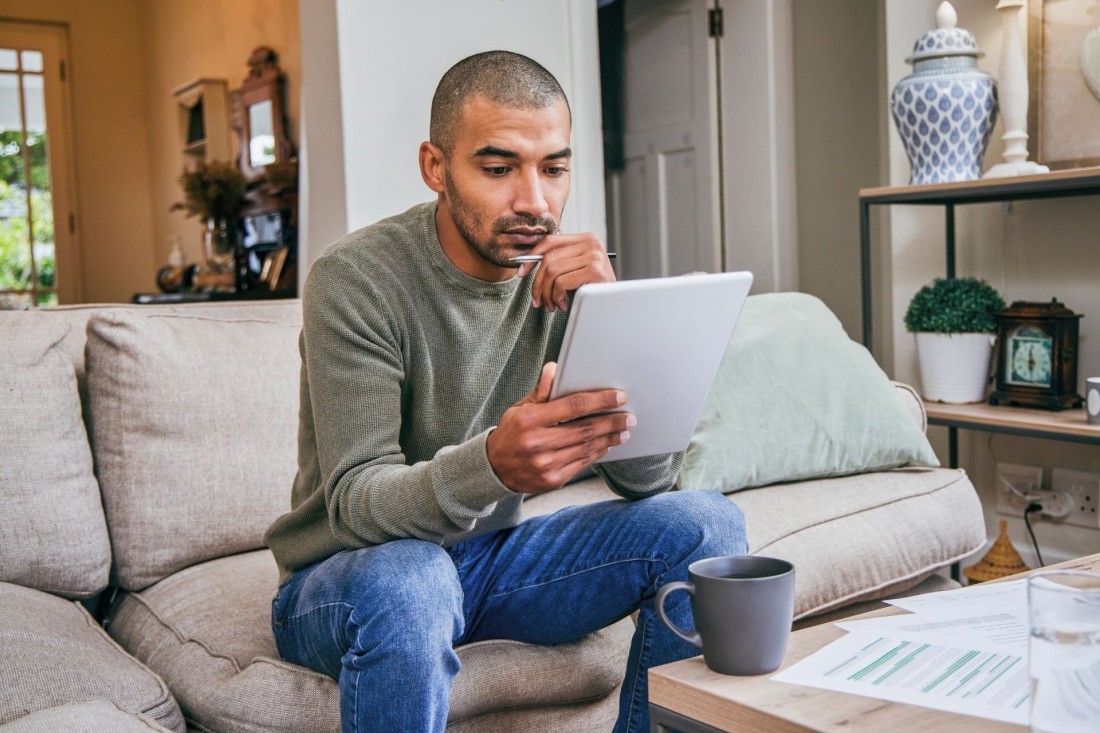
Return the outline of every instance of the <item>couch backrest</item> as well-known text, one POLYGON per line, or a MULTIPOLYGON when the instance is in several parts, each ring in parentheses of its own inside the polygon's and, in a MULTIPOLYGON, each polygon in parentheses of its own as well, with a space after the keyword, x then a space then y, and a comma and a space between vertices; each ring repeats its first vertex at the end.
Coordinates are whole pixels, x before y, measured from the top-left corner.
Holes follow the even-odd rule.
POLYGON ((912 386, 905 383, 894 381, 894 385, 902 397, 902 401, 906 411, 914 421, 920 428, 922 432, 926 432, 928 427, 927 414, 923 400, 912 386))
POLYGON ((262 536, 273 518, 289 509, 290 487, 295 473, 298 405, 300 302, 280 301, 167 307, 136 306, 60 309, 53 314, 60 320, 87 321, 83 366, 86 397, 85 411, 113 552, 112 583, 127 590, 140 590, 191 564, 264 546, 262 536))
POLYGON ((63 345, 70 335, 70 324, 38 312, 0 312, 0 580, 72 598, 91 597, 106 587, 111 559, 110 545, 77 390, 74 366, 63 345))

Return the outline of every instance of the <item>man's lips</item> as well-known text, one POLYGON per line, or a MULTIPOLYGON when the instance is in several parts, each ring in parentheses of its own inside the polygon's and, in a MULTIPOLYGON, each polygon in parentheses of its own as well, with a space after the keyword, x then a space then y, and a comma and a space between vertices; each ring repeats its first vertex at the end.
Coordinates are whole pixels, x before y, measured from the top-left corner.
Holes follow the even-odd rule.
POLYGON ((518 228, 505 231, 504 234, 510 238, 516 245, 534 246, 543 240, 547 235, 547 231, 543 229, 529 228, 518 228))

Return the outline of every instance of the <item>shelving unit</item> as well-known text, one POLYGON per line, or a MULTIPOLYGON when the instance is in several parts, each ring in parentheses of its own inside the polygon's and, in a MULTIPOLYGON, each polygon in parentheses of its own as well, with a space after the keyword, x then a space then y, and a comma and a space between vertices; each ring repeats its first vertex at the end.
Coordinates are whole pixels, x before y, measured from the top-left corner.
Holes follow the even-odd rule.
POLYGON ((228 86, 225 80, 201 78, 172 90, 179 109, 179 131, 182 151, 190 158, 196 158, 206 162, 217 161, 229 161, 233 158, 230 126, 228 86))
POLYGON ((931 205, 944 207, 945 217, 946 277, 955 277, 955 206, 959 205, 1024 200, 1087 196, 1100 194, 1100 166, 1035 175, 940 184, 868 188, 859 190, 860 220, 862 326, 863 344, 872 351, 873 330, 870 219, 870 206, 875 205, 931 205))
MULTIPOLYGON (((956 264, 955 206, 969 204, 1100 195, 1100 166, 1025 176, 928 185, 884 187, 861 189, 859 198, 860 214, 862 333, 864 346, 873 351, 873 322, 870 211, 872 205, 922 205, 943 206, 945 214, 945 253, 947 277, 954 277, 956 264)), ((926 405, 930 424, 949 427, 949 465, 957 466, 957 429, 962 428, 1095 445, 1100 445, 1100 426, 1087 424, 1082 409, 1057 412, 1004 406, 972 405, 950 405, 931 403, 926 405)))

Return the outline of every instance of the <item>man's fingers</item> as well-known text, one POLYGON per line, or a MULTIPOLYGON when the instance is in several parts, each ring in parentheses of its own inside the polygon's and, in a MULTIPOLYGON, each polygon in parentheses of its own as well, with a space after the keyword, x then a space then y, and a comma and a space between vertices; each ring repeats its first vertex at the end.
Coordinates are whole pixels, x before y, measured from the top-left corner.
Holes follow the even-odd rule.
POLYGON ((546 416, 551 424, 562 424, 598 413, 616 411, 627 403, 627 394, 621 390, 608 389, 595 391, 579 392, 563 396, 547 403, 548 412, 546 416))
POLYGON ((546 437, 543 447, 548 450, 573 450, 576 457, 582 454, 575 451, 578 446, 593 445, 599 446, 608 445, 619 445, 628 439, 630 430, 636 425, 636 418, 630 413, 622 412, 586 418, 554 427, 546 437))

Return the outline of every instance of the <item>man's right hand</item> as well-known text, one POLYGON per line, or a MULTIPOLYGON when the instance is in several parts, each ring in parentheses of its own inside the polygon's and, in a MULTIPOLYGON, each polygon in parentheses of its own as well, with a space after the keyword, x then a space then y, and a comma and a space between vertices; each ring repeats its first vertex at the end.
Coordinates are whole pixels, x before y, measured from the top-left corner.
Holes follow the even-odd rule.
POLYGON ((507 410, 487 440, 488 459, 500 481, 512 491, 535 494, 558 489, 594 461, 604 456, 611 447, 624 443, 629 437, 629 429, 637 422, 633 415, 625 412, 604 413, 621 408, 628 401, 624 391, 613 389, 575 393, 550 401, 549 396, 557 365, 551 361, 544 366, 538 383, 532 392, 507 410))

